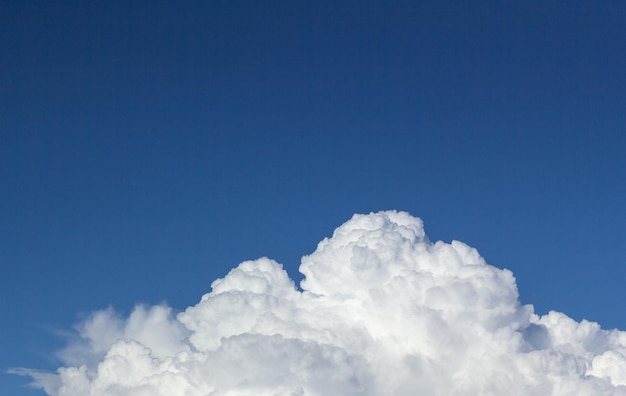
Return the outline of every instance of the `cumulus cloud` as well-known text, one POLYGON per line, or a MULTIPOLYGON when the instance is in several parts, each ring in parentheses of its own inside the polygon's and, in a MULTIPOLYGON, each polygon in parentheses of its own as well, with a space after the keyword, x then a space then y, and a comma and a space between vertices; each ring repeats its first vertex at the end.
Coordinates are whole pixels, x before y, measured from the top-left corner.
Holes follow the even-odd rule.
POLYGON ((303 257, 300 270, 305 275, 300 291, 279 263, 267 258, 244 262, 211 285, 213 290, 202 297, 199 303, 175 315, 168 306, 137 307, 128 318, 120 317, 110 309, 96 312, 79 327, 79 338, 61 354, 66 365, 53 374, 24 369, 17 373, 31 375, 36 386, 53 396, 144 396, 283 395, 626 395, 626 332, 601 329, 597 323, 576 321, 557 311, 538 317, 530 305, 521 305, 513 273, 487 264, 475 249, 459 241, 433 243, 427 239, 421 220, 403 212, 389 211, 355 216, 335 230, 332 236, 321 241, 313 254, 303 257))

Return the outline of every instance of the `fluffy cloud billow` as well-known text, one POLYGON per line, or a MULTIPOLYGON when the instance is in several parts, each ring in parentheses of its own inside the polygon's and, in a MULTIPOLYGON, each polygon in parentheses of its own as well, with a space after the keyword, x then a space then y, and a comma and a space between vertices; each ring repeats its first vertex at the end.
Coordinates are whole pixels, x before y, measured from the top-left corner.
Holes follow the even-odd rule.
POLYGON ((562 313, 552 312, 542 317, 535 314, 531 305, 521 305, 513 273, 487 264, 475 249, 461 242, 429 242, 421 220, 403 212, 389 211, 356 216, 335 230, 332 236, 320 242, 315 252, 303 258, 300 270, 305 276, 299 291, 280 264, 267 258, 243 262, 225 277, 212 282, 212 291, 202 297, 199 303, 175 315, 167 306, 137 307, 128 318, 119 317, 111 309, 93 313, 79 328, 80 340, 69 345, 62 355, 65 365, 53 374, 24 369, 17 372, 33 376, 34 384, 54 396, 106 396, 308 395, 626 395, 626 332, 601 329, 595 322, 577 322, 562 313))

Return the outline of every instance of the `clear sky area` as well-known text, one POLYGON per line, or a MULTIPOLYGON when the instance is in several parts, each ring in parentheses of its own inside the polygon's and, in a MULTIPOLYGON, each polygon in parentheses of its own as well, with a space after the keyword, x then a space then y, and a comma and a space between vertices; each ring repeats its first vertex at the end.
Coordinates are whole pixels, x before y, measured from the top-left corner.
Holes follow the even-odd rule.
POLYGON ((477 249, 489 265, 513 271, 522 304, 533 304, 536 314, 561 311, 575 320, 591 320, 605 328, 626 330, 626 206, 626 3, 619 1, 401 1, 0 1, 0 395, 44 395, 44 391, 25 388, 30 378, 5 373, 14 366, 53 371, 63 365, 57 353, 73 338, 73 326, 95 311, 112 307, 124 317, 138 304, 168 304, 176 313, 198 303, 216 278, 221 278, 241 262, 267 256, 282 264, 291 278, 299 284, 301 256, 312 254, 318 243, 355 214, 397 209, 422 219, 430 241, 462 241, 477 249))

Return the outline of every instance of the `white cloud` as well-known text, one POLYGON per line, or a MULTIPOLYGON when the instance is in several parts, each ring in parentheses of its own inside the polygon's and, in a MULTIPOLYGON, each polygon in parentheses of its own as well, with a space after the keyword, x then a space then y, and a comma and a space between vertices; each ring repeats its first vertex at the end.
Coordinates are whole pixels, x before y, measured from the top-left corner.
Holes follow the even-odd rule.
POLYGON ((390 211, 356 216, 335 230, 333 237, 322 240, 313 254, 303 257, 300 269, 305 276, 299 292, 280 264, 266 258, 243 263, 212 284, 212 289, 199 303, 174 316, 168 306, 137 307, 129 318, 120 318, 110 309, 96 312, 77 329, 81 339, 71 344, 62 355, 66 365, 53 375, 23 369, 17 373, 32 375, 35 384, 54 396, 82 396, 331 395, 626 395, 626 332, 602 330, 596 323, 575 321, 561 313, 553 312, 541 317, 534 314, 532 306, 520 304, 513 273, 488 265, 476 250, 459 241, 431 243, 425 236, 421 220, 402 212, 390 211))

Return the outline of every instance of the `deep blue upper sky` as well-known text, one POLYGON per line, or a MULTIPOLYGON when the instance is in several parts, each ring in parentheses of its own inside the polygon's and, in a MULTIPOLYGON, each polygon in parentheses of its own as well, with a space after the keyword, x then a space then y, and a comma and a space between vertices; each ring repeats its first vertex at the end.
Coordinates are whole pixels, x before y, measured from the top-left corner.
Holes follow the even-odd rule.
MULTIPOLYGON (((283 263, 296 280, 300 257, 313 251, 317 243, 354 213, 400 208, 422 218, 431 239, 459 239, 477 248, 490 264, 511 269, 518 280, 522 303, 533 303, 540 314, 555 309, 576 318, 597 321, 604 327, 626 329, 623 303, 626 299, 626 182, 626 5, 620 1, 403 2, 247 1, 4 1, 0 3, 0 310, 0 369, 23 366, 52 370, 58 366, 53 354, 63 343, 62 333, 88 312, 111 305, 125 313, 136 303, 167 302, 179 310, 197 302, 213 281, 244 260, 266 255, 283 263)), ((0 374, 0 394, 38 394, 21 388, 27 379, 0 374)))

